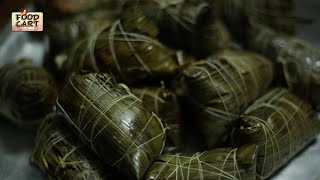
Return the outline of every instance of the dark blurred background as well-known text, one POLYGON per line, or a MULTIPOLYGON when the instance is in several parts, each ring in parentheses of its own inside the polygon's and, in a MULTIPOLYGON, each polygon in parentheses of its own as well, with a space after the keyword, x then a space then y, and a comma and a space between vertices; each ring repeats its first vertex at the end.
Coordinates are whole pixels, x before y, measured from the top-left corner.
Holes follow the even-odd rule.
POLYGON ((299 0, 295 0, 297 5, 297 15, 300 17, 309 18, 315 20, 311 24, 301 25, 298 27, 297 36, 310 42, 314 44, 319 47, 320 47, 320 38, 319 34, 320 26, 320 1, 318 0, 309 0, 303 1, 299 0))
POLYGON ((11 13, 14 12, 20 12, 27 4, 31 2, 31 0, 0 0, 0 29, 3 29, 10 19, 11 17, 11 13))

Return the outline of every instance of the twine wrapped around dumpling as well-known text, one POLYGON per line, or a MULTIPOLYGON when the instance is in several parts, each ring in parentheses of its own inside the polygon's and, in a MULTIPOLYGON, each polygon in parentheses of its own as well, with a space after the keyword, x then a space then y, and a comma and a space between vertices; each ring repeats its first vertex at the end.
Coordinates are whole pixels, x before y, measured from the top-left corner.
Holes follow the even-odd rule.
POLYGON ((141 80, 172 75, 177 71, 178 67, 176 59, 176 53, 163 45, 154 38, 158 33, 158 29, 149 20, 145 18, 140 10, 135 7, 128 6, 121 19, 113 23, 110 28, 106 28, 88 38, 84 41, 79 43, 74 49, 71 56, 70 61, 67 62, 66 67, 76 72, 81 69, 87 69, 99 72, 109 72, 113 73, 115 77, 123 82, 132 83, 141 80))
POLYGON ((200 128, 206 139, 207 145, 211 148, 217 146, 227 136, 227 125, 238 118, 245 109, 268 88, 273 78, 273 66, 270 60, 256 54, 242 51, 226 50, 214 56, 209 57, 207 60, 194 63, 186 69, 183 73, 187 93, 190 97, 191 104, 194 108, 194 112, 197 116, 196 123, 199 124, 200 128))
POLYGON ((68 59, 70 52, 75 45, 83 41, 84 37, 87 37, 100 31, 101 28, 107 28, 115 21, 116 15, 111 12, 104 9, 98 9, 98 10, 81 13, 70 17, 68 16, 61 19, 50 20, 46 21, 46 26, 45 32, 49 35, 50 41, 50 51, 49 58, 46 58, 44 62, 44 66, 53 74, 57 80, 63 84, 64 80, 68 79, 68 76, 72 73, 71 69, 67 69, 64 65, 68 59))
POLYGON ((162 152, 165 142, 165 130, 160 120, 155 114, 150 112, 142 105, 141 100, 131 93, 128 87, 123 84, 117 84, 109 74, 97 73, 85 73, 81 74, 74 74, 66 85, 57 103, 57 109, 67 116, 75 131, 80 136, 83 141, 87 143, 94 152, 108 164, 113 167, 117 167, 122 174, 126 175, 132 179, 141 179, 153 161, 157 159, 162 152))
POLYGON ((176 180, 181 179, 204 180, 242 180, 255 180, 257 150, 257 145, 247 145, 249 146, 244 146, 238 149, 226 148, 221 148, 215 149, 208 151, 191 154, 164 154, 160 156, 156 162, 155 161, 146 174, 145 179, 150 180, 176 180))
POLYGON ((203 16, 210 12, 209 4, 207 2, 200 0, 192 0, 194 1, 186 0, 173 1, 163 0, 154 0, 148 1, 149 0, 140 2, 144 11, 145 15, 153 21, 161 28, 165 28, 166 32, 171 33, 176 33, 181 27, 192 32, 196 27, 199 21, 203 20, 203 16), (163 23, 167 23, 167 28, 163 23))
MULTIPOLYGON (((85 37, 93 34, 102 27, 109 27, 116 18, 116 15, 111 12, 107 11, 104 9, 98 9, 98 10, 82 13, 69 17, 69 16, 62 19, 50 20, 46 25, 46 32, 50 38, 50 42, 51 46, 53 46, 54 50, 64 50, 68 48, 78 42, 85 37)), ((52 52, 52 48, 50 46, 51 50, 52 52)))
POLYGON ((18 125, 27 128, 31 126, 37 125, 48 113, 54 110, 54 106, 56 99, 57 94, 55 84, 53 79, 50 74, 46 72, 46 70, 40 67, 33 65, 31 61, 27 60, 21 60, 16 63, 11 63, 3 66, 0 70, 0 112, 7 118, 18 125))
POLYGON ((313 117, 313 112, 311 106, 298 98, 285 89, 280 88, 276 88, 271 91, 260 98, 245 111, 242 116, 232 135, 234 144, 242 145, 249 143, 257 143, 259 147, 257 162, 257 174, 259 178, 264 179, 268 178, 277 170, 291 159, 301 150, 314 139, 319 130, 319 123, 313 117))
POLYGON ((304 97, 311 101, 313 106, 318 110, 320 110, 320 50, 314 47, 308 43, 302 40, 292 37, 277 33, 271 29, 269 29, 261 25, 255 24, 252 25, 252 29, 248 32, 247 43, 248 48, 263 54, 268 57, 275 60, 278 63, 282 65, 283 73, 286 82, 290 89, 291 90, 304 97))
POLYGON ((31 158, 31 162, 39 167, 44 173, 48 173, 49 178, 61 180, 74 179, 82 180, 89 179, 108 179, 112 177, 110 169, 104 165, 100 159, 92 153, 90 149, 73 134, 66 123, 67 122, 64 116, 53 113, 46 117, 39 127, 36 139, 36 144, 31 158))
POLYGON ((230 43, 231 39, 230 33, 219 16, 216 16, 216 9, 212 8, 208 2, 201 0, 181 0, 177 1, 159 0, 154 0, 140 3, 147 17, 149 18, 159 27, 160 31, 159 37, 162 41, 172 45, 177 49, 181 48, 194 55, 203 57, 213 53, 220 49, 228 47, 230 43))
POLYGON ((145 107, 152 112, 154 112, 162 121, 168 127, 168 131, 166 133, 167 139, 166 144, 166 151, 176 151, 181 150, 182 146, 181 137, 181 121, 180 106, 176 95, 172 92, 166 89, 159 87, 144 87, 140 88, 131 88, 132 93, 141 99, 145 107))

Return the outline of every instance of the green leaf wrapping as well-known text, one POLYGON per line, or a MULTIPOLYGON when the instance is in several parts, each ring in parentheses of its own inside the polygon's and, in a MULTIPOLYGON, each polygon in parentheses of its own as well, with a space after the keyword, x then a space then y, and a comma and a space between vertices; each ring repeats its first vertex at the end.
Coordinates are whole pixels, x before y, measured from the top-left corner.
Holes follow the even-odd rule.
POLYGON ((206 56, 215 52, 220 49, 228 47, 231 40, 231 34, 218 14, 219 8, 213 8, 208 2, 201 0, 183 0, 179 1, 157 0, 140 3, 144 9, 145 15, 149 18, 159 27, 160 31, 159 38, 163 41, 173 46, 178 49, 182 48, 186 51, 197 56, 206 56))
POLYGON ((16 63, 11 63, 3 66, 0 70, 0 111, 3 115, 16 124, 22 127, 27 127, 37 125, 42 119, 45 115, 53 110, 57 95, 54 81, 50 74, 46 72, 46 70, 42 68, 34 66, 31 61, 27 60, 22 60, 16 63))
POLYGON ((48 173, 48 175, 51 179, 66 180, 76 179, 79 180, 95 179, 96 180, 109 179, 113 176, 110 169, 107 168, 97 156, 92 153, 90 149, 73 134, 66 123, 67 122, 64 116, 53 113, 47 116, 45 120, 41 124, 38 130, 35 147, 31 158, 31 162, 39 167, 44 173, 48 173))
POLYGON ((306 98, 311 101, 313 106, 319 111, 320 109, 320 50, 314 47, 308 43, 302 40, 289 36, 284 35, 276 32, 261 25, 253 23, 252 28, 248 33, 247 41, 247 45, 250 49, 258 52, 263 54, 268 57, 274 60, 282 66, 281 68, 287 84, 291 90, 306 98))
POLYGON ((208 151, 191 154, 165 154, 161 155, 157 161, 152 165, 146 174, 145 179, 150 180, 178 180, 182 179, 203 180, 209 179, 212 180, 256 180, 255 170, 256 172, 256 165, 257 145, 248 145, 250 146, 245 146, 238 149, 226 148, 221 148, 215 149, 208 151))
POLYGON ((132 9, 128 9, 126 13, 123 14, 121 20, 116 21, 109 28, 102 28, 96 33, 92 35, 82 42, 75 46, 73 51, 70 56, 70 60, 66 64, 67 69, 71 69, 76 72, 82 69, 87 69, 99 72, 111 72, 115 77, 123 82, 132 83, 142 80, 171 75, 176 73, 178 67, 176 59, 176 53, 163 45, 158 40, 154 39, 158 32, 158 29, 139 12, 139 9, 134 8, 132 9))
POLYGON ((270 60, 256 54, 240 51, 225 50, 217 55, 210 57, 205 61, 201 61, 194 63, 183 72, 187 89, 186 93, 190 95, 190 100, 193 107, 195 108, 196 120, 206 139, 207 146, 211 148, 217 146, 227 136, 227 126, 239 117, 246 108, 267 89, 273 79, 273 66, 270 60))
POLYGON ((125 85, 116 83, 109 74, 89 73, 87 74, 76 74, 72 76, 62 92, 58 104, 58 108, 69 118, 70 122, 83 141, 87 143, 94 152, 98 155, 108 164, 119 169, 120 172, 133 179, 140 179, 144 174, 151 164, 161 153, 164 147, 165 141, 165 130, 160 120, 157 116, 146 109, 137 97, 135 97, 125 85))
POLYGON ((250 143, 257 143, 259 147, 257 162, 257 174, 260 179, 265 179, 269 177, 277 170, 284 165, 311 142, 319 131, 319 123, 313 117, 313 112, 311 106, 298 98, 285 89, 279 88, 274 89, 257 100, 244 112, 238 125, 236 126, 232 136, 234 144, 240 145, 250 143))
POLYGON ((167 141, 166 140, 167 145, 166 150, 173 151, 181 150, 182 146, 181 137, 181 117, 180 106, 176 95, 172 92, 163 88, 159 87, 143 87, 139 88, 131 88, 132 93, 142 100, 144 106, 149 110, 157 115, 168 128, 167 133, 166 131, 167 141))
POLYGON ((97 63, 100 68, 105 70, 109 70, 120 79, 126 82, 131 83, 139 79, 144 79, 162 76, 171 75, 175 73, 178 67, 174 58, 175 57, 175 53, 171 51, 156 40, 140 34, 128 32, 121 30, 121 26, 120 22, 115 22, 109 32, 103 33, 99 36, 96 46, 97 63))
POLYGON ((69 16, 62 19, 60 18, 55 20, 51 20, 47 22, 46 28, 46 32, 50 37, 50 44, 55 48, 59 50, 64 50, 77 43, 78 41, 91 34, 93 34, 102 27, 109 27, 116 18, 116 15, 111 12, 103 9, 96 10, 78 14, 73 16, 69 16))

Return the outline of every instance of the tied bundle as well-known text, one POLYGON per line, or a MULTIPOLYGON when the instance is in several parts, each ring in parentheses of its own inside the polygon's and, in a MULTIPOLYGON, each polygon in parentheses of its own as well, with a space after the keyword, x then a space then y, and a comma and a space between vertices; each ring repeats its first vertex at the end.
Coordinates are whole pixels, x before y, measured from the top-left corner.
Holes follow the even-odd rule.
MULTIPOLYGON (((80 13, 73 16, 50 20, 47 22, 45 32, 49 35, 50 39, 50 58, 46 59, 44 63, 46 68, 50 70, 51 73, 55 75, 56 79, 62 82, 72 73, 71 69, 67 69, 65 64, 67 64, 68 59, 70 55, 70 52, 74 46, 83 41, 84 37, 87 37, 98 32, 102 28, 106 28, 110 26, 115 20, 116 16, 113 12, 108 11, 105 9, 98 9, 98 10, 80 13)), ((76 60, 79 61, 79 59, 76 60)))
POLYGON ((273 78, 273 66, 270 60, 256 54, 242 51, 226 50, 214 56, 210 57, 205 61, 201 61, 194 63, 183 72, 186 86, 186 93, 190 95, 190 102, 195 108, 195 113, 197 117, 197 122, 207 142, 207 146, 212 147, 216 146, 226 138, 227 126, 241 115, 241 114, 250 104, 252 102, 261 95, 270 84, 273 78))
POLYGON ((259 147, 257 162, 257 174, 260 179, 265 179, 269 177, 277 170, 284 165, 309 143, 314 139, 319 130, 319 125, 317 121, 313 119, 313 114, 311 106, 293 95, 287 89, 276 88, 260 98, 244 112, 239 123, 233 133, 233 141, 240 144, 257 143, 259 147))
POLYGON ((33 126, 38 124, 46 114, 54 110, 54 106, 56 99, 57 94, 55 88, 55 84, 53 78, 42 68, 34 66, 31 61, 27 60, 22 60, 16 63, 7 64, 0 69, 0 112, 6 117, 13 122, 22 127, 27 127, 33 126))
POLYGON ((110 26, 117 16, 114 13, 107 11, 104 9, 98 9, 100 10, 91 11, 78 14, 67 18, 50 20, 46 27, 46 32, 50 37, 50 41, 51 45, 55 48, 57 48, 53 50, 58 50, 68 48, 76 43, 84 37, 88 36, 95 33, 100 27, 106 27, 110 26))
POLYGON ((175 180, 182 179, 203 180, 207 179, 214 180, 238 180, 242 179, 249 180, 255 180, 256 178, 255 171, 256 173, 256 165, 257 145, 248 145, 242 147, 238 149, 226 148, 220 148, 212 150, 199 153, 191 154, 165 154, 161 155, 157 161, 151 166, 147 173, 145 178, 148 180, 175 180))
POLYGON ((121 19, 114 22, 110 28, 104 28, 98 33, 94 34, 81 43, 76 46, 71 54, 71 59, 66 66, 75 71, 82 69, 93 69, 94 71, 107 72, 112 72, 121 82, 132 83, 144 79, 148 79, 166 76, 174 74, 177 70, 178 66, 176 60, 176 53, 170 50, 153 38, 158 34, 158 29, 147 19, 143 15, 139 8, 135 6, 126 6, 124 13, 121 19))
POLYGON ((291 90, 304 97, 311 101, 313 106, 319 111, 320 109, 320 50, 314 47, 308 43, 299 39, 281 34, 277 33, 271 29, 269 29, 261 25, 253 24, 251 31, 248 32, 247 43, 248 48, 261 53, 268 57, 275 60, 278 63, 282 65, 281 69, 285 78, 286 83, 291 90))
POLYGON ((234 30, 233 34, 235 34, 238 38, 242 38, 248 29, 246 25, 249 21, 253 20, 261 23, 276 30, 276 31, 290 34, 294 34, 296 24, 298 19, 295 15, 295 4, 293 0, 238 0, 222 0, 220 7, 223 9, 223 14, 228 25, 230 29, 234 30))
POLYGON ((160 31, 159 38, 163 41, 179 49, 181 48, 197 56, 206 56, 218 50, 229 46, 231 39, 231 35, 226 26, 221 19, 221 17, 216 15, 217 14, 208 2, 200 0, 182 0, 178 1, 158 0, 143 2, 141 4, 147 17, 149 18, 159 27, 160 31))
POLYGON ((39 167, 43 172, 48 173, 50 179, 56 179, 60 180, 69 179, 77 179, 81 180, 88 179, 105 179, 111 175, 103 171, 108 170, 98 157, 92 154, 92 152, 77 138, 74 135, 67 126, 65 117, 54 113, 48 115, 39 127, 36 139, 36 144, 31 158, 31 162, 39 167))
POLYGON ((152 112, 154 112, 162 121, 168 127, 168 131, 166 133, 167 138, 166 145, 167 143, 166 151, 174 151, 181 150, 182 145, 181 140, 181 124, 180 120, 181 120, 180 108, 178 100, 174 93, 166 89, 159 87, 144 87, 140 88, 131 88, 132 93, 141 99, 145 107, 152 112))
POLYGON ((57 103, 57 108, 67 116, 75 132, 80 135, 81 139, 87 143, 94 152, 108 164, 119 169, 120 172, 133 179, 141 179, 153 161, 157 159, 162 152, 165 142, 165 130, 159 118, 144 107, 139 99, 131 93, 127 86, 123 84, 117 84, 109 74, 91 73, 85 74, 74 74, 66 85, 57 103))

